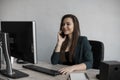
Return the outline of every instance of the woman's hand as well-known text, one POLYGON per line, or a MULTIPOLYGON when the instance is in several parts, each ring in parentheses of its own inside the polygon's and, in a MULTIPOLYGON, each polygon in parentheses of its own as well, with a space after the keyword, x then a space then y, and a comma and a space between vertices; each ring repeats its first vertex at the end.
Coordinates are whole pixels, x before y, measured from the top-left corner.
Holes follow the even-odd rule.
POLYGON ((57 41, 58 39, 57 44, 59 45, 63 45, 61 44, 65 41, 66 37, 67 36, 63 37, 61 36, 62 32, 63 31, 59 31, 57 35, 57 41))
POLYGON ((66 67, 59 70, 60 73, 65 74, 69 74, 74 71, 74 67, 72 66, 68 66, 70 67, 66 67))
POLYGON ((58 71, 63 74, 68 74, 74 71, 79 71, 86 70, 86 64, 85 63, 81 63, 81 64, 74 65, 63 68, 58 71))

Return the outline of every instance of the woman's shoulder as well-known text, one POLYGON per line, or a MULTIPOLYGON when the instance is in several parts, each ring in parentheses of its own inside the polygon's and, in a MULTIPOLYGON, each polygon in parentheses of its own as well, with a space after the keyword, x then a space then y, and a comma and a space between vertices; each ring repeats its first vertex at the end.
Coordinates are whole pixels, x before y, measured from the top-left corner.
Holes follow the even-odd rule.
POLYGON ((81 42, 83 43, 84 41, 85 43, 89 41, 88 40, 86 36, 80 36, 79 35, 78 42, 82 43, 81 42))
POLYGON ((85 36, 79 36, 79 39, 87 39, 87 37, 85 36))
POLYGON ((82 46, 82 45, 86 45, 89 46, 89 41, 86 36, 79 36, 78 44, 82 46))

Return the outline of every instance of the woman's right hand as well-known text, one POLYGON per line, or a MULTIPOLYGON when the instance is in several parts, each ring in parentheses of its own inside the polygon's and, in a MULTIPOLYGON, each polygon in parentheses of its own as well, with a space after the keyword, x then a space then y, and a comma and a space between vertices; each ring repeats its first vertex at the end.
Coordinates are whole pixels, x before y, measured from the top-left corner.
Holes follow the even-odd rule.
POLYGON ((66 37, 67 36, 62 37, 62 35, 61 37, 62 31, 59 31, 57 35, 57 44, 59 45, 63 45, 61 44, 65 41, 66 37))

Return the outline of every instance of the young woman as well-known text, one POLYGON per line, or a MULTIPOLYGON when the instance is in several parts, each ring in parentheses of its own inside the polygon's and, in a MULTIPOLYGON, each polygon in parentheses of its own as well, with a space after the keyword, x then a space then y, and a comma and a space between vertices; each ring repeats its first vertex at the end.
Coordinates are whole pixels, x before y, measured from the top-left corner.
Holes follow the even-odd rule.
POLYGON ((63 16, 61 22, 60 26, 60 30, 57 35, 57 43, 54 51, 51 57, 51 63, 54 64, 59 64, 70 65, 67 67, 63 68, 58 71, 63 74, 67 74, 74 71, 79 70, 85 70, 91 68, 92 68, 93 61, 93 57, 90 44, 89 43, 87 39, 87 37, 83 36, 80 35, 79 21, 78 21, 77 17, 71 14, 67 14, 63 16))

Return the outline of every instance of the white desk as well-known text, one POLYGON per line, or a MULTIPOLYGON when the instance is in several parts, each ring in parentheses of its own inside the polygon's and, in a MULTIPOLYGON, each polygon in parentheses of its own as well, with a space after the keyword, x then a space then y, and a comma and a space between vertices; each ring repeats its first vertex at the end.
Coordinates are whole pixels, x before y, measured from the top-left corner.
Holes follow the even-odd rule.
MULTIPOLYGON (((22 64, 15 64, 14 62, 13 67, 13 68, 26 73, 29 74, 29 77, 26 77, 17 79, 13 79, 9 78, 9 80, 67 80, 68 79, 68 75, 64 75, 52 76, 42 73, 34 71, 28 69, 22 68, 22 64)), ((99 80, 97 79, 96 78, 96 74, 100 73, 99 72, 99 70, 91 69, 88 70, 83 72, 86 72, 89 78, 89 80, 99 80)), ((52 69, 56 69, 54 70, 59 69, 65 66, 63 65, 52 65, 48 63, 42 62, 41 62, 38 64, 35 65, 41 66, 52 69)), ((8 79, 3 76, 1 74, 0 77, 1 77, 7 80, 8 79)))

